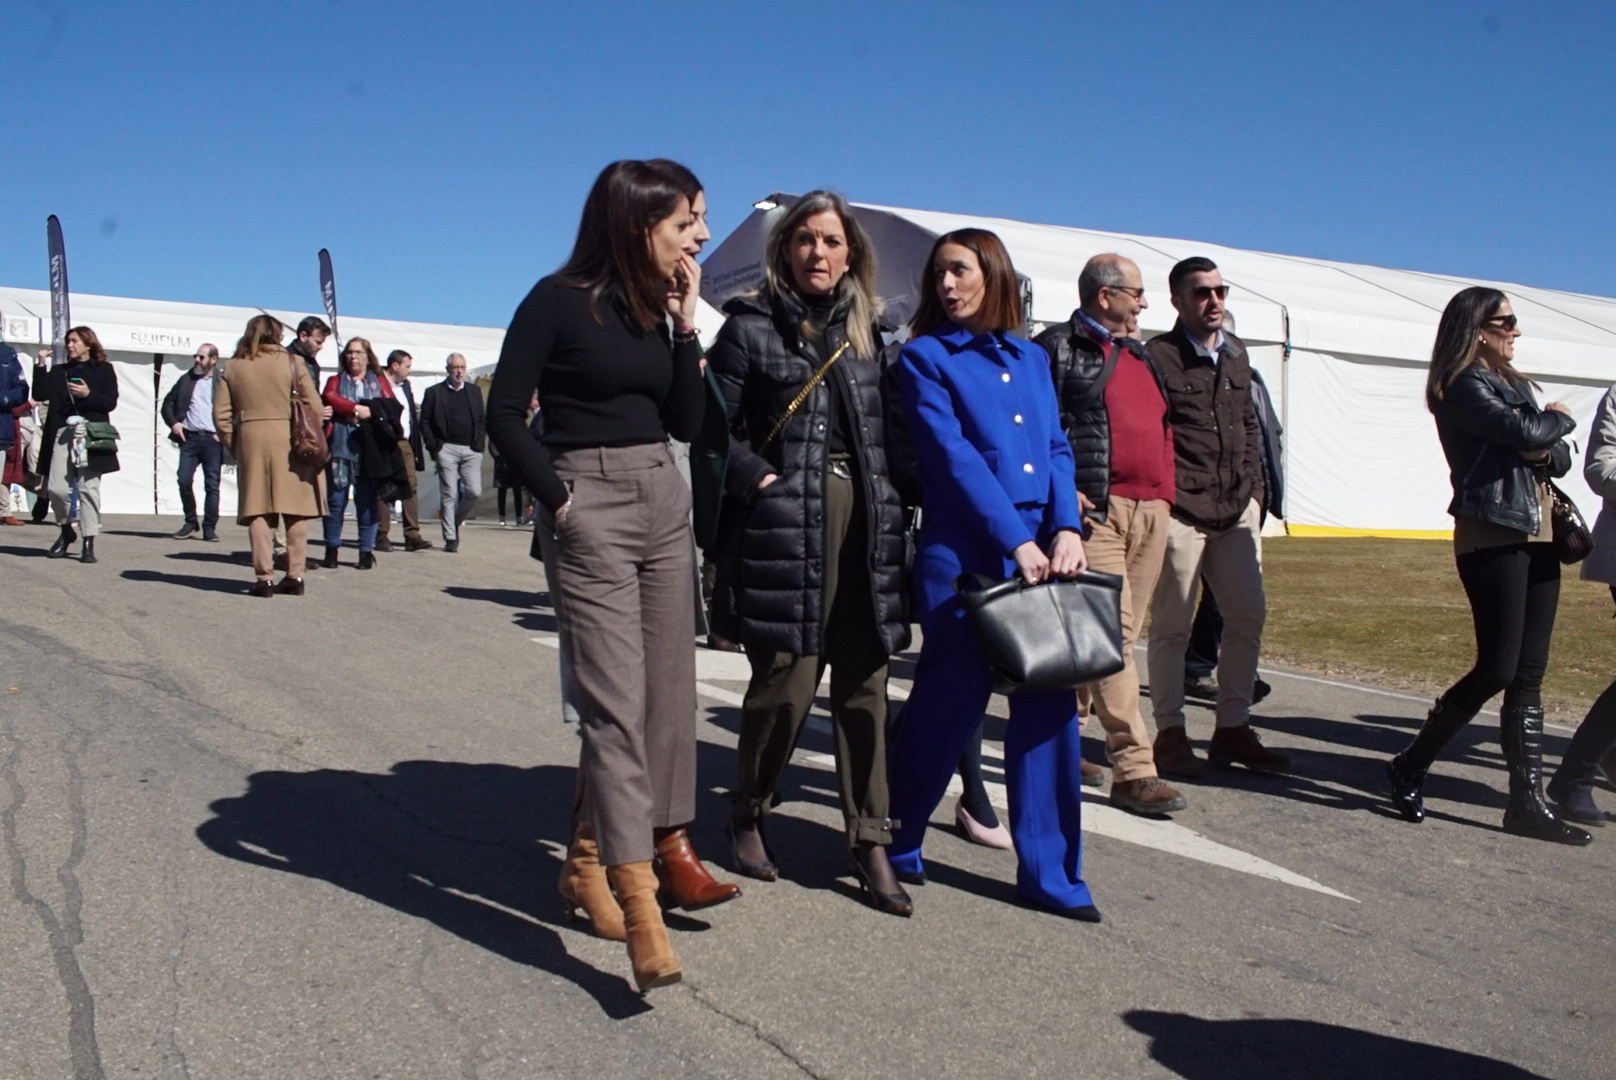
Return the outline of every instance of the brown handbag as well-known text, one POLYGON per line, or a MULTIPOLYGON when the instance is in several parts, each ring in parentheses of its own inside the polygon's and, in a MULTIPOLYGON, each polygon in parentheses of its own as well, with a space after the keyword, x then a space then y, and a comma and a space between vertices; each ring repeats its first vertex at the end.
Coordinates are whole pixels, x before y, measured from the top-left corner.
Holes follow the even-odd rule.
POLYGON ((320 413, 303 401, 298 391, 298 361, 289 352, 288 356, 292 374, 290 427, 291 441, 291 458, 295 464, 306 467, 317 467, 325 465, 329 459, 329 448, 324 434, 320 413))

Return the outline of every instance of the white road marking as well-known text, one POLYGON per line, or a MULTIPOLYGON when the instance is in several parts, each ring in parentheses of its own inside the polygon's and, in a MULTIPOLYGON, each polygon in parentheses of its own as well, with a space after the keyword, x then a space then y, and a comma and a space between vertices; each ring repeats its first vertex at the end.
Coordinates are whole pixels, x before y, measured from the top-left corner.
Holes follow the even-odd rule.
MULTIPOLYGON (((1212 840, 1177 822, 1141 818, 1086 796, 1082 821, 1087 832, 1358 903, 1355 898, 1263 859, 1212 840)), ((697 654, 699 677, 743 682, 751 676, 744 655, 701 650, 697 654)), ((731 707, 741 707, 743 694, 698 680, 697 691, 703 697, 731 707)), ((793 758, 811 767, 834 771, 836 761, 832 755, 798 749, 793 758)), ((1008 812, 1007 789, 1003 783, 987 780, 985 784, 994 807, 1008 812)), ((817 712, 809 716, 809 726, 821 732, 830 732, 830 720, 817 712)), ((558 639, 551 635, 530 639, 551 648, 559 648, 558 639)), ((951 779, 947 795, 958 796, 963 789, 957 776, 951 779)), ((893 687, 888 692, 897 699, 899 687, 893 687)), ((1358 689, 1346 683, 1337 684, 1349 689, 1358 689)), ((989 742, 984 749, 995 748, 989 742)))

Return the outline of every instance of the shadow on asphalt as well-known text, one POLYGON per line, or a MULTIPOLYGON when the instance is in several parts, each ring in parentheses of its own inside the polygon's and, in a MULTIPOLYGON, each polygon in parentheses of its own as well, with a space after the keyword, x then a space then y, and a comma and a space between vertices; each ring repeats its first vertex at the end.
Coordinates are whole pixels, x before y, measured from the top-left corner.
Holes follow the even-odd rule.
POLYGON ((132 569, 121 572, 120 577, 132 581, 176 585, 202 591, 245 594, 254 582, 249 578, 223 578, 163 573, 158 571, 132 569))
POLYGON ((544 841, 563 849, 569 838, 575 769, 405 760, 383 775, 341 770, 254 773, 244 796, 216 801, 209 807, 216 816, 197 828, 198 839, 216 853, 260 867, 320 879, 437 926, 502 957, 565 978, 591 995, 609 1018, 620 1019, 646 1012, 650 1007, 621 975, 604 973, 569 955, 556 929, 567 920, 555 888, 560 861, 544 841))
POLYGON ((47 553, 47 547, 30 547, 0 546, 0 554, 28 557, 45 557, 47 553))
POLYGON ((446 586, 442 592, 459 599, 487 602, 519 610, 512 616, 513 623, 524 630, 553 633, 558 632, 558 625, 552 609, 548 592, 457 586, 446 586))
POLYGON ((199 562, 205 562, 251 566, 251 550, 235 551, 186 551, 168 552, 165 557, 169 559, 199 562))
POLYGON ((1150 1054, 1155 1061, 1185 1080, 1291 1080, 1301 1076, 1314 1080, 1357 1080, 1364 1077, 1391 1080, 1546 1080, 1539 1074, 1479 1055, 1340 1026, 1304 1020, 1256 1018, 1211 1021, 1180 1013, 1135 1010, 1122 1015, 1123 1022, 1151 1039, 1150 1054))

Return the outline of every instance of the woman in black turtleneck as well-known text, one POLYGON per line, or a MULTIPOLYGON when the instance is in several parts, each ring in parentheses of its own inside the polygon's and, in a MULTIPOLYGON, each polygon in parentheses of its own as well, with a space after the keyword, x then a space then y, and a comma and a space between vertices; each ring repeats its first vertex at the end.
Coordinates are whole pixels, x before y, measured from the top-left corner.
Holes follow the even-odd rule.
POLYGON ((830 192, 813 192, 780 215, 768 234, 763 288, 725 304, 729 317, 708 358, 731 413, 731 434, 713 610, 714 629, 745 646, 753 674, 744 700, 738 754, 740 774, 731 824, 734 870, 765 881, 779 874, 763 835, 762 819, 779 800, 778 787, 826 666, 831 668, 830 699, 836 734, 836 761, 852 871, 874 907, 906 917, 913 908, 885 857, 892 824, 888 818, 886 743, 888 657, 905 646, 910 635, 902 566, 903 510, 891 478, 876 320, 874 251, 844 199, 830 192))
POLYGON ((701 275, 694 257, 708 237, 702 188, 690 171, 671 161, 618 161, 601 172, 586 202, 575 248, 566 266, 538 283, 517 310, 504 342, 488 400, 487 428, 508 468, 535 496, 541 508, 538 529, 548 580, 573 670, 582 740, 574 831, 559 887, 570 909, 582 909, 598 935, 626 942, 636 982, 642 990, 678 981, 682 974, 660 915, 659 891, 687 909, 729 900, 740 890, 713 880, 691 850, 685 827, 695 816, 696 707, 690 491, 674 464, 667 439, 690 440, 699 429, 705 400, 694 320, 701 275), (536 389, 544 405, 544 435, 537 441, 528 429, 527 408, 536 389))

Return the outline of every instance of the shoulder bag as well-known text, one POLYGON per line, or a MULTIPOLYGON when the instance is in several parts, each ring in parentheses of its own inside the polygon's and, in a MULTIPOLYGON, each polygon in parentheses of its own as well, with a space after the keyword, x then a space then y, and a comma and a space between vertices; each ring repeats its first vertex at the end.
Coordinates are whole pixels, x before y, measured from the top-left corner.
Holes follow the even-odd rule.
POLYGON ((118 448, 117 442, 119 435, 117 430, 110 422, 98 421, 88 421, 85 425, 86 451, 94 453, 116 452, 118 448))
POLYGON ((1551 520, 1552 542, 1557 556, 1562 564, 1571 565, 1586 559, 1593 551, 1593 538, 1584 518, 1572 500, 1551 481, 1547 481, 1552 501, 1552 516, 1551 520))
POLYGON ((299 361, 288 352, 292 378, 290 423, 291 435, 291 458, 295 464, 306 467, 323 466, 329 459, 329 449, 322 426, 320 412, 303 401, 298 389, 299 361))
POLYGON ((954 582, 969 621, 1002 692, 1071 690, 1123 670, 1121 615, 1122 576, 1087 570, 1073 579, 1026 586, 1019 577, 999 581, 980 574, 963 574, 954 582))

